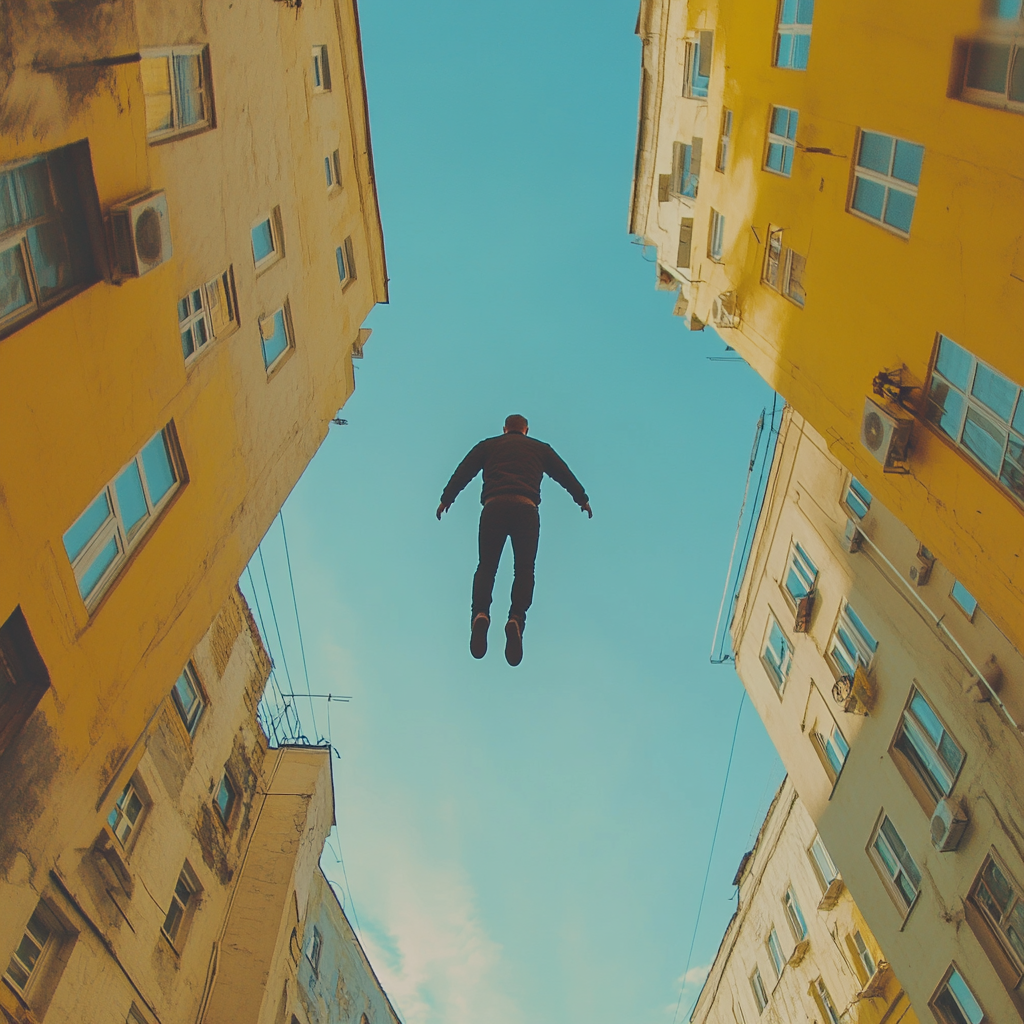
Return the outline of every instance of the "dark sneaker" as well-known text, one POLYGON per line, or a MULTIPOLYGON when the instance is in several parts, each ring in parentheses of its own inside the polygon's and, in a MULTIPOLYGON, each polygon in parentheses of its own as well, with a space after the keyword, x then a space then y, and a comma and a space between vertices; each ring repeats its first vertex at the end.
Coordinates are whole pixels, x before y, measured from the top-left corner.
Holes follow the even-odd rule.
POLYGON ((470 650, 473 657, 481 660, 487 652, 487 633, 489 625, 489 617, 483 613, 477 613, 472 622, 471 629, 470 650))
POLYGON ((507 662, 513 667, 519 665, 523 657, 522 634, 519 621, 514 618, 510 618, 507 623, 505 629, 506 638, 505 655, 507 662))

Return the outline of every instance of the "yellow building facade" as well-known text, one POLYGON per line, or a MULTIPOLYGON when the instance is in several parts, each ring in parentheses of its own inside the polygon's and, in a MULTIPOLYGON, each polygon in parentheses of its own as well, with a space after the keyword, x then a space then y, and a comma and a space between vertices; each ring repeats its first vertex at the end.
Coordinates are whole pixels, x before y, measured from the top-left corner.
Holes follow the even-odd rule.
POLYGON ((919 1014, 947 1024, 1024 1020, 1024 851, 1017 824, 1024 816, 1019 779, 1024 775, 1024 658, 952 572, 834 456, 827 441, 793 409, 787 407, 731 626, 737 671, 847 887, 919 1014))
MULTIPOLYGON (((37 892, 49 884, 65 842, 109 812, 123 772, 249 559, 354 387, 352 358, 362 354, 364 317, 388 295, 383 241, 376 199, 356 9, 350 0, 242 3, 107 2, 6 8, 3 30, 9 51, 0 103, 0 772, 0 878, 37 892)), ((14 924, 4 904, 2 948, 11 948, 14 924)))
POLYGON ((727 929, 689 1020, 697 1024, 743 1024, 761 1019, 776 1024, 800 1021, 819 1021, 823 1024, 879 1024, 890 1021, 917 1024, 919 1018, 854 902, 789 778, 778 789, 751 851, 744 856, 733 883, 739 888, 737 909, 727 929))
POLYGON ((797 0, 752 5, 735 0, 642 0, 637 29, 643 44, 640 116, 629 230, 657 250, 657 286, 677 293, 676 311, 692 330, 710 325, 829 441, 830 450, 960 578, 1002 628, 1024 648, 1024 346, 1024 192, 1019 171, 1024 165, 1024 14, 1015 0, 922 6, 869 0, 852 8, 797 0))

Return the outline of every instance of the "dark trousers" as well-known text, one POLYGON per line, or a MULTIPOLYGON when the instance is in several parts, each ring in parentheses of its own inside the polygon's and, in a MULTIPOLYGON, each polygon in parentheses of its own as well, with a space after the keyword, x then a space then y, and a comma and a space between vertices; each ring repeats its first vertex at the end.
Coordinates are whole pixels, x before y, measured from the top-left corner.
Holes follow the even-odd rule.
POLYGON ((526 612, 532 602, 534 586, 534 569, 539 537, 539 511, 536 506, 523 502, 498 498, 487 503, 482 510, 479 531, 479 563, 473 580, 472 616, 481 612, 489 614, 495 577, 506 539, 511 538, 514 556, 514 578, 509 616, 517 619, 521 627, 525 625, 526 612))

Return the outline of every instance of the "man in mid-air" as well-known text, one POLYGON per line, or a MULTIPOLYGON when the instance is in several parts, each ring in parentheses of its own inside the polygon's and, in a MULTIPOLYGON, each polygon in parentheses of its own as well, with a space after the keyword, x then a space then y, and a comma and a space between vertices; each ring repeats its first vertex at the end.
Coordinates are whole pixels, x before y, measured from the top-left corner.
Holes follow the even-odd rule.
POLYGON ((483 658, 487 649, 487 635, 494 580, 506 539, 511 538, 514 555, 514 578, 506 635, 505 657, 510 665, 517 666, 523 657, 522 640, 526 613, 532 602, 534 586, 534 568, 539 536, 540 481, 545 473, 565 488, 587 516, 593 517, 587 493, 565 463, 549 445, 528 437, 528 422, 522 415, 510 415, 505 422, 503 434, 479 442, 461 462, 444 489, 436 514, 439 521, 465 486, 483 470, 482 509, 479 530, 479 562, 473 581, 470 649, 474 658, 483 658))

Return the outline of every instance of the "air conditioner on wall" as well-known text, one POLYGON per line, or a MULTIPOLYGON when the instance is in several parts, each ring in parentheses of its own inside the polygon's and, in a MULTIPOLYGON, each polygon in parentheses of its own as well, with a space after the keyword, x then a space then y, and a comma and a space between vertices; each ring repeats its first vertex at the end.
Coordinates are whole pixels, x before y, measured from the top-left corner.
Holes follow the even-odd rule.
POLYGON ((170 259, 172 252, 172 247, 166 194, 157 190, 135 198, 111 208, 110 215, 114 246, 114 265, 119 277, 139 277, 170 259))
POLYGON ((720 294, 713 301, 711 311, 711 318, 715 326, 725 328, 734 328, 739 326, 740 320, 740 313, 735 291, 728 291, 720 294))
POLYGON ((961 808, 947 798, 943 798, 939 800, 931 820, 930 831, 933 846, 940 852, 946 852, 955 850, 959 844, 968 823, 968 818, 961 808))
POLYGON ((865 401, 862 419, 860 438, 862 444, 883 466, 886 471, 904 472, 913 421, 905 417, 899 417, 882 408, 869 396, 865 401))

